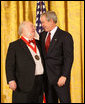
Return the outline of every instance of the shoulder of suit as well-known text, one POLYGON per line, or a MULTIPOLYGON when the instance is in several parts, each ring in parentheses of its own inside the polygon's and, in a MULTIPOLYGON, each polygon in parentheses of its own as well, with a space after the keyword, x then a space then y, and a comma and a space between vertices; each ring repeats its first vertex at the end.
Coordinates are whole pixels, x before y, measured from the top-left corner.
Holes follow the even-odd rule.
POLYGON ((14 47, 18 45, 21 40, 22 39, 19 39, 10 43, 9 44, 10 47, 14 47))
POLYGON ((72 38, 72 35, 70 33, 59 28, 58 31, 60 32, 60 36, 61 34, 63 38, 72 38))

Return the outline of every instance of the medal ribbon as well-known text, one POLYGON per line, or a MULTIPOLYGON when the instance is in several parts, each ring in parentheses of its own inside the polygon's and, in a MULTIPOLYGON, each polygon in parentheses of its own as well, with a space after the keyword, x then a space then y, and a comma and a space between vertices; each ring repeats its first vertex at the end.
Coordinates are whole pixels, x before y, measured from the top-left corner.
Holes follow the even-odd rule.
MULTIPOLYGON (((37 53, 36 46, 36 42, 34 42, 34 47, 31 45, 29 43, 22 35, 21 38, 32 50, 36 53, 37 53)), ((34 39, 34 41, 35 41, 35 40, 34 39)))

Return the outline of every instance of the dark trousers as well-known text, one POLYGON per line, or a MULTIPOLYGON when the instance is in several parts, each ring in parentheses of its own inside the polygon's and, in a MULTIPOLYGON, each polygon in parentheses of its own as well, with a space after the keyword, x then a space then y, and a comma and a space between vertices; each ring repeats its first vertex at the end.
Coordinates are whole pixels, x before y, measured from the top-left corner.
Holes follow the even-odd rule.
MULTIPOLYGON (((24 92, 20 91, 17 87, 16 91, 13 91, 13 95, 12 100, 13 103, 42 103, 43 101, 42 95, 43 93, 43 82, 42 84, 43 80, 43 76, 36 76, 35 78, 34 85, 31 91, 29 92, 24 92)), ((29 80, 30 80, 30 79, 29 78, 29 80)))
POLYGON ((57 86, 57 82, 56 84, 50 84, 48 80, 45 84, 45 91, 46 103, 58 103, 58 98, 60 101, 60 103, 71 103, 70 92, 70 88, 68 82, 68 80, 64 86, 60 87, 57 86))

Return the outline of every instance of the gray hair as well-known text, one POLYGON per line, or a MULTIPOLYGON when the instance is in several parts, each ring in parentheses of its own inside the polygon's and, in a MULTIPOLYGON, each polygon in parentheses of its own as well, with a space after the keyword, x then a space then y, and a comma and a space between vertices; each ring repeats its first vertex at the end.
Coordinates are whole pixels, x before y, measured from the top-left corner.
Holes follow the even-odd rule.
POLYGON ((57 16, 55 12, 53 11, 47 11, 47 12, 42 14, 41 17, 44 16, 46 16, 47 21, 50 21, 51 18, 54 22, 55 23, 57 23, 57 16))
POLYGON ((18 32, 20 36, 22 33, 22 29, 25 25, 25 24, 28 22, 24 21, 19 25, 19 29, 18 32))

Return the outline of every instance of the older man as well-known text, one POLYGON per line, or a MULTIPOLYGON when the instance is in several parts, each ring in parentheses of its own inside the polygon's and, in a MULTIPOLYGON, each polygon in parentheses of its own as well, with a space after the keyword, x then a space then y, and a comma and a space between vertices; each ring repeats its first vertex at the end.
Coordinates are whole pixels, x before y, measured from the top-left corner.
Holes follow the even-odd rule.
POLYGON ((47 81, 45 84, 45 89, 46 99, 47 103, 57 103, 59 98, 61 103, 69 103, 71 102, 70 93, 70 77, 71 69, 73 61, 73 40, 71 35, 67 32, 62 30, 56 25, 57 21, 57 17, 55 13, 56 12, 50 11, 47 12, 42 14, 40 19, 43 27, 45 31, 43 31, 40 35, 40 39, 43 52, 43 54, 45 62, 46 76, 44 81, 48 80, 47 81))
POLYGON ((38 103, 40 101, 39 99, 43 92, 42 89, 43 74, 44 72, 41 56, 40 47, 37 40, 34 39, 35 35, 35 29, 32 23, 30 22, 26 22, 26 21, 21 24, 20 25, 19 29, 19 33, 21 36, 21 38, 14 42, 10 43, 8 50, 7 56, 6 59, 6 68, 7 82, 9 85, 10 89, 14 90, 13 91, 13 97, 12 102, 15 103, 38 103))

